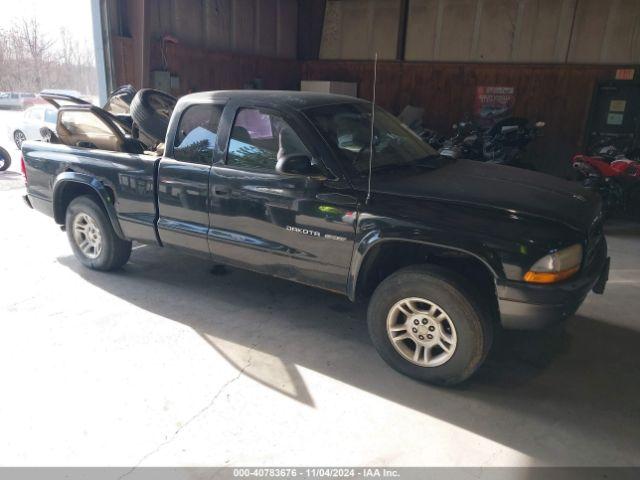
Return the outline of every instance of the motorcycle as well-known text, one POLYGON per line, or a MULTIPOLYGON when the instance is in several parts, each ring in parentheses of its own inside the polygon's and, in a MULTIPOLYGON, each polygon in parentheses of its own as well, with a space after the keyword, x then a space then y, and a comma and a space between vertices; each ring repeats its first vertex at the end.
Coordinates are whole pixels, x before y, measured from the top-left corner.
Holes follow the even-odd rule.
POLYGON ((617 136, 592 134, 586 153, 590 156, 596 157, 600 157, 606 161, 611 162, 617 159, 623 159, 640 160, 640 149, 634 140, 634 136, 617 136))
POLYGON ((443 145, 446 139, 445 137, 434 130, 427 128, 423 125, 424 110, 423 108, 407 105, 400 114, 398 118, 404 125, 416 134, 426 143, 433 147, 435 150, 439 150, 443 145))
POLYGON ((456 134, 445 142, 440 151, 441 155, 456 158, 463 158, 515 166, 523 168, 534 169, 533 165, 526 163, 523 156, 526 146, 539 135, 545 123, 540 121, 531 126, 527 119, 515 117, 510 117, 498 122, 488 129, 483 129, 471 121, 464 121, 453 125, 456 134))
POLYGON ((0 171, 4 171, 8 169, 11 164, 11 157, 8 151, 0 146, 0 171))
POLYGON ((623 155, 618 155, 612 160, 604 156, 577 154, 571 158, 572 165, 584 187, 599 194, 602 198, 604 215, 610 217, 620 213, 628 215, 640 221, 640 161, 630 159, 623 155))

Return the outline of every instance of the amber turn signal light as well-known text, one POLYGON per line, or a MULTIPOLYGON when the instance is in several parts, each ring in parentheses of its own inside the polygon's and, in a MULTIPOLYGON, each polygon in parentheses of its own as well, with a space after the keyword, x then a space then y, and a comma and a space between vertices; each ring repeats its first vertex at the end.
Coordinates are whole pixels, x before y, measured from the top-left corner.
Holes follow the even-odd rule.
POLYGON ((526 282, 533 283, 545 284, 556 283, 566 279, 572 276, 579 270, 579 266, 575 267, 558 272, 539 272, 529 271, 525 274, 524 279, 526 282))

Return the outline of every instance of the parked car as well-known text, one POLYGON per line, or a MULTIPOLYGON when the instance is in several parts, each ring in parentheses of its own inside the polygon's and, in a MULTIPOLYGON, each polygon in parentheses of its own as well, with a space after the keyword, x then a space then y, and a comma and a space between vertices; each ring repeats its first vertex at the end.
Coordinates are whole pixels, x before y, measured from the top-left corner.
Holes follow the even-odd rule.
POLYGON ((37 95, 33 93, 11 92, 5 92, 0 95, 0 108, 9 109, 22 109, 27 108, 31 106, 39 101, 37 95))
POLYGON ((58 143, 26 142, 22 150, 27 189, 26 203, 64 227, 76 259, 88 268, 108 271, 123 267, 131 255, 132 241, 181 249, 205 258, 339 293, 354 301, 368 298, 368 329, 374 345, 386 363, 409 377, 440 384, 456 384, 466 379, 485 361, 496 328, 537 329, 571 316, 591 290, 602 294, 607 280, 609 264, 598 196, 571 182, 535 172, 494 164, 441 157, 385 110, 377 109, 371 138, 371 103, 351 97, 305 92, 225 91, 197 93, 182 97, 172 111, 163 154, 144 154, 138 141, 125 135, 109 114, 91 105, 63 105, 58 112, 58 143))
POLYGON ((13 130, 12 137, 18 149, 22 147, 23 141, 30 140, 43 139, 40 131, 43 126, 55 131, 57 115, 57 110, 48 106, 34 106, 25 110, 21 120, 14 126, 13 130))

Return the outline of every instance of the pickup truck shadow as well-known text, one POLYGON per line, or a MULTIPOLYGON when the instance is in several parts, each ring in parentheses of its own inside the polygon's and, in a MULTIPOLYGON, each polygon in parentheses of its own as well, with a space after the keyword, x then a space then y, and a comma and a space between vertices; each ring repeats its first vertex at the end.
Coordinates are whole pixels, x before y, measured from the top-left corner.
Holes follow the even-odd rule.
POLYGON ((291 398, 313 407, 313 392, 307 389, 299 368, 310 369, 386 399, 468 430, 534 457, 537 461, 556 464, 596 464, 616 458, 616 452, 631 458, 640 451, 640 375, 640 332, 579 315, 569 321, 565 329, 538 333, 505 333, 483 368, 468 383, 453 389, 437 388, 410 380, 390 369, 377 355, 368 338, 364 308, 337 295, 249 272, 233 269, 226 275, 212 275, 201 260, 161 249, 146 247, 134 251, 131 261, 122 271, 106 274, 85 269, 72 257, 59 258, 59 262, 95 285, 145 310, 191 327, 244 375, 291 398))

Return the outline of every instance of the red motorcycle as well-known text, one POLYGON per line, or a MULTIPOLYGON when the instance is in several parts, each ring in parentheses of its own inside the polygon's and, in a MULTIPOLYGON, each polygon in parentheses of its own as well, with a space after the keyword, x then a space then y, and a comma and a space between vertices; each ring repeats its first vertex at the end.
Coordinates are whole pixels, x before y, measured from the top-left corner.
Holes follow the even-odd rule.
POLYGON ((605 216, 610 216, 618 214, 626 214, 640 221, 640 161, 628 159, 624 154, 600 155, 595 156, 576 154, 571 161, 573 166, 585 188, 599 193, 602 197, 605 216))

